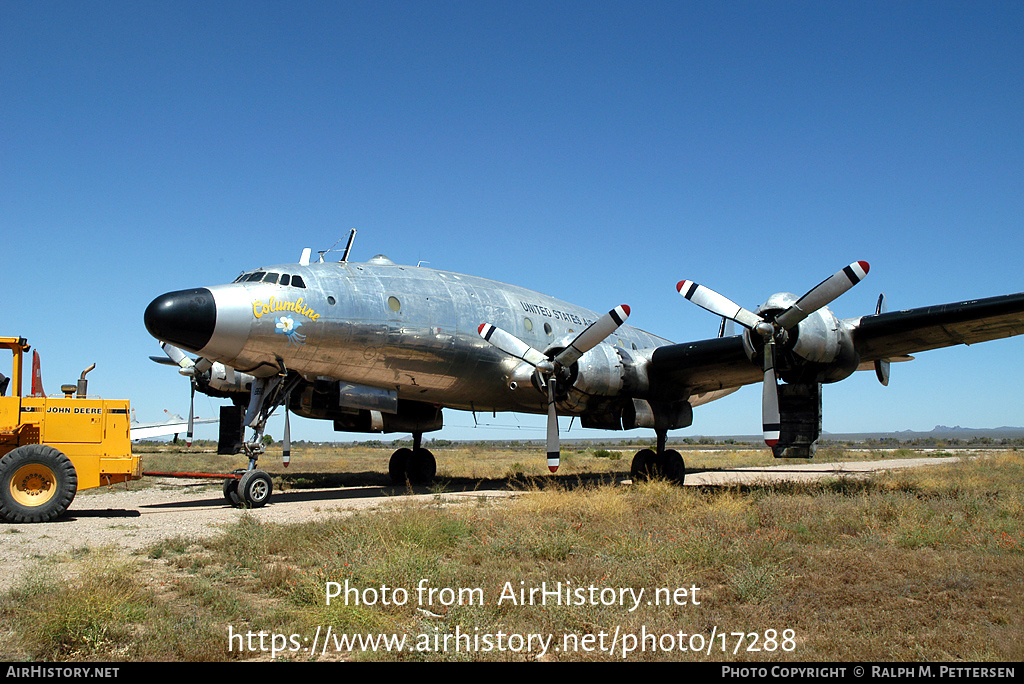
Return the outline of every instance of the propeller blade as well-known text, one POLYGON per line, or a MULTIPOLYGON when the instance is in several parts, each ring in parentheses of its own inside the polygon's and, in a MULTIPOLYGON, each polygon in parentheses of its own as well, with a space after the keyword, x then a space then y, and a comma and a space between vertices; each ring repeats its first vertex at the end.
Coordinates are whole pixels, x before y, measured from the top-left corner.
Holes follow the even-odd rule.
POLYGON ((186 437, 186 446, 191 447, 193 439, 194 415, 195 384, 193 382, 190 399, 190 404, 186 437))
POLYGON ((161 343, 160 346, 171 360, 182 369, 187 369, 192 368, 195 364, 182 350, 167 343, 161 343))
POLYGON ((553 366, 546 356, 511 334, 491 324, 486 323, 479 325, 478 332, 482 338, 505 353, 522 360, 541 370, 548 372, 553 371, 553 366))
POLYGON ((810 290, 788 309, 776 318, 776 323, 784 329, 789 330, 798 324, 808 316, 828 304, 860 282, 867 274, 870 268, 868 263, 864 261, 857 261, 837 272, 810 290))
POLYGON ((555 398, 556 392, 556 381, 553 376, 548 379, 548 408, 547 437, 546 441, 548 468, 552 473, 556 472, 560 464, 560 450, 557 417, 555 398))
POLYGON ((677 290, 681 295, 695 304, 715 314, 734 321, 749 329, 754 329, 758 324, 763 322, 762 318, 756 314, 747 310, 720 294, 706 287, 688 280, 682 280, 677 285, 677 290))
POLYGON ((287 407, 288 403, 287 399, 284 406, 285 410, 285 418, 283 444, 283 454, 282 458, 284 467, 287 468, 290 463, 290 455, 291 447, 290 440, 290 412, 287 407))
MULTIPOLYGON (((877 379, 884 386, 888 386, 890 377, 890 359, 876 359, 874 362, 874 367, 877 379)), ((887 312, 887 307, 885 294, 881 293, 877 301, 876 308, 876 315, 887 312)))
POLYGON ((570 366, 574 363, 585 353, 596 346, 620 327, 626 320, 630 314, 630 308, 626 305, 620 305, 601 317, 582 332, 561 352, 555 358, 555 363, 564 366, 570 366))
POLYGON ((781 433, 781 420, 779 406, 777 381, 774 366, 774 342, 768 342, 764 348, 764 374, 762 396, 762 416, 764 440, 768 446, 773 447, 778 443, 781 433))

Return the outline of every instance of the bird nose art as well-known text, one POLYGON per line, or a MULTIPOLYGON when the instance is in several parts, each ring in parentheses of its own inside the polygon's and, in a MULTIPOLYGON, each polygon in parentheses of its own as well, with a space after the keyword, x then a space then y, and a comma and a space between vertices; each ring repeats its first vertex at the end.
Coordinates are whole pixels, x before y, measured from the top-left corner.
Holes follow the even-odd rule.
POLYGON ((155 338, 193 352, 197 352, 207 346, 215 331, 217 320, 217 306, 212 292, 206 287, 172 292, 159 296, 150 303, 144 314, 145 327, 155 338))

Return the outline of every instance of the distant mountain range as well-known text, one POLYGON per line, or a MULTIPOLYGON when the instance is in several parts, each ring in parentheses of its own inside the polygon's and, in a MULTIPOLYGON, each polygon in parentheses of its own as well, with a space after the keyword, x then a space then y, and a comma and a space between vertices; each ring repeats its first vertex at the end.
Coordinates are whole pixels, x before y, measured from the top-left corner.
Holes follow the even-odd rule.
MULTIPOLYGON (((882 432, 844 433, 831 433, 823 430, 821 441, 854 442, 876 441, 884 439, 894 439, 900 442, 911 442, 921 440, 952 440, 969 441, 977 439, 1005 440, 1024 439, 1024 427, 971 428, 967 427, 938 425, 930 431, 919 431, 909 430, 882 432)), ((741 436, 715 437, 719 441, 729 439, 744 443, 748 442, 755 443, 763 441, 762 435, 743 435, 741 436)))
POLYGON ((969 440, 977 438, 987 438, 995 440, 1024 438, 1024 428, 1007 426, 992 428, 976 428, 938 425, 929 431, 918 431, 908 430, 888 432, 840 434, 825 433, 823 437, 838 440, 848 439, 852 440, 860 438, 861 440, 885 438, 895 438, 901 441, 908 441, 918 439, 950 439, 969 440))

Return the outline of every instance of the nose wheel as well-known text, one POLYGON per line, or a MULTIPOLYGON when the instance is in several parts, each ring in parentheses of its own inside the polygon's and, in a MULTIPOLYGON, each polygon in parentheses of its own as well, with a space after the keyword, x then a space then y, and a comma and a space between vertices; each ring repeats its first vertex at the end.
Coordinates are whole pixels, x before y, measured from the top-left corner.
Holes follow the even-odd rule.
POLYGON ((273 489, 272 480, 269 474, 261 470, 247 470, 238 481, 237 492, 240 504, 247 507, 256 508, 264 506, 270 498, 273 489))
POLYGON ((241 472, 240 477, 234 477, 226 479, 223 486, 223 495, 227 503, 233 507, 256 508, 264 506, 269 500, 273 490, 272 477, 263 470, 246 470, 241 472))

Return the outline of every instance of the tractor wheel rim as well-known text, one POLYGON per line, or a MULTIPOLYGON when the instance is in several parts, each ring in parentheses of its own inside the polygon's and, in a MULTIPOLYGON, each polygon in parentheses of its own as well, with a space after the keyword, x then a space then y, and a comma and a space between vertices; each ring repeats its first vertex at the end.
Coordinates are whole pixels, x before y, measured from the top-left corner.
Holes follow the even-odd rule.
POLYGON ((22 466, 15 471, 10 482, 10 491, 13 499, 20 505, 28 507, 36 507, 47 503, 56 494, 56 479, 52 470, 44 465, 35 463, 31 463, 22 466))

